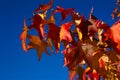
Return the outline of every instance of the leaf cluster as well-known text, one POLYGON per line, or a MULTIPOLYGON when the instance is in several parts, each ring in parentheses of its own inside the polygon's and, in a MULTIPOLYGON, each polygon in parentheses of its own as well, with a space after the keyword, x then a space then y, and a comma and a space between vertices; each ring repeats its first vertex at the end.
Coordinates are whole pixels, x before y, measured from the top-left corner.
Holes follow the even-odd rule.
POLYGON ((25 52, 26 52, 31 49, 36 49, 38 55, 38 59, 40 60, 42 56, 43 51, 44 52, 48 55, 50 55, 50 54, 47 48, 50 48, 51 52, 54 52, 53 47, 54 47, 56 51, 55 51, 57 54, 60 49, 61 44, 65 45, 64 46, 64 50, 62 51, 64 56, 64 66, 68 67, 69 73, 69 78, 70 80, 74 80, 76 77, 76 80, 89 80, 87 79, 94 80, 100 80, 98 79, 103 78, 106 80, 113 79, 111 80, 116 80, 120 79, 120 36, 120 20, 119 20, 111 26, 110 26, 106 23, 98 19, 93 14, 93 8, 91 9, 89 18, 85 19, 84 15, 80 15, 78 11, 77 13, 74 8, 67 8, 67 9, 60 6, 57 6, 55 10, 51 10, 53 0, 49 0, 51 1, 47 4, 40 4, 40 6, 34 11, 33 16, 33 17, 29 19, 33 22, 28 26, 26 25, 26 21, 24 20, 23 32, 21 33, 20 38, 22 42, 22 47, 25 52), (57 21, 55 17, 57 12, 61 14, 60 25, 55 22, 57 21), (37 31, 38 35, 32 35, 27 32, 32 31, 30 30, 34 29, 37 31), (27 44, 26 40, 29 40, 29 43, 27 44), (48 14, 49 12, 50 16, 46 14, 48 14), (69 16, 70 20, 68 18, 69 16))

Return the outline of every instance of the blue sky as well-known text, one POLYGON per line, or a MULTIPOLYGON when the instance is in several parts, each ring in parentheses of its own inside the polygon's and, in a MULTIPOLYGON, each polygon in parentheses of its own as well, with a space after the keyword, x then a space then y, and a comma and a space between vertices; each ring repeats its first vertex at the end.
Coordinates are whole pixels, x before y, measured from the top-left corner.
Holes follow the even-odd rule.
MULTIPOLYGON (((22 31, 23 22, 24 18, 28 19, 28 18, 32 17, 32 11, 37 8, 40 3, 47 3, 50 1, 48 0, 0 0, 0 43, 0 80, 68 80, 68 72, 66 67, 63 67, 63 58, 61 54, 56 55, 56 54, 50 55, 52 56, 48 56, 45 54, 44 53, 40 62, 38 62, 37 55, 35 50, 29 51, 28 53, 24 53, 21 48, 21 41, 19 40, 19 36, 22 31)), ((88 18, 91 7, 94 6, 94 10, 93 14, 102 20, 110 25, 111 25, 116 21, 111 19, 111 14, 115 5, 116 0, 54 0, 52 7, 55 9, 55 6, 59 6, 57 5, 67 8, 76 8, 76 11, 80 12, 80 14, 85 14, 86 18, 88 18)))

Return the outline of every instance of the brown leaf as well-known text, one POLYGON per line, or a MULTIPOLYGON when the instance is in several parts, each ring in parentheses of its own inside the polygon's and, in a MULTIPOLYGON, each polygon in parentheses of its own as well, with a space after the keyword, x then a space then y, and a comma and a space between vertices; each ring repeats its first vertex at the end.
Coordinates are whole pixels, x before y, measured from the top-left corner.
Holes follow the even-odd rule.
POLYGON ((107 54, 107 56, 108 56, 110 60, 114 62, 119 61, 119 57, 118 59, 117 54, 115 51, 110 50, 107 54))
POLYGON ((116 8, 114 8, 112 15, 111 13, 112 19, 114 19, 120 17, 119 14, 120 14, 119 9, 117 6, 116 8))
POLYGON ((94 70, 93 71, 93 72, 88 75, 90 79, 91 80, 99 80, 99 78, 100 78, 98 73, 94 70))
POLYGON ((29 49, 34 48, 35 48, 38 54, 38 60, 40 60, 42 55, 42 52, 44 52, 49 55, 50 55, 47 50, 46 47, 48 46, 47 42, 46 42, 42 40, 40 40, 40 38, 36 36, 31 35, 27 35, 28 39, 29 37, 30 43, 28 45, 28 49, 31 48, 29 49))

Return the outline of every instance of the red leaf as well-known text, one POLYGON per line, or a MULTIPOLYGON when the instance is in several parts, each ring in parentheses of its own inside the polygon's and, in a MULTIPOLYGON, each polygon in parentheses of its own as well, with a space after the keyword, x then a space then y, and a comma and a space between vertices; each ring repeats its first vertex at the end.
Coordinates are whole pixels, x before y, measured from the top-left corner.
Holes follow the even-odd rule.
POLYGON ((103 22, 99 25, 98 29, 99 28, 104 30, 104 32, 102 34, 102 40, 105 41, 110 40, 111 36, 112 38, 110 26, 107 24, 103 22))
POLYGON ((21 33, 20 38, 22 41, 22 49, 25 51, 27 51, 26 43, 26 39, 28 28, 27 30, 25 19, 24 21, 23 32, 21 33))
POLYGON ((71 42, 72 41, 72 37, 69 31, 70 27, 71 29, 72 23, 70 22, 66 22, 68 23, 65 23, 61 25, 60 34, 60 41, 63 40, 67 40, 65 41, 71 42))
POLYGON ((99 75, 94 69, 93 72, 89 74, 89 76, 90 80, 99 80, 99 75))
POLYGON ((33 23, 28 27, 29 29, 33 28, 37 30, 40 38, 41 39, 45 38, 44 37, 44 28, 45 20, 43 20, 42 16, 38 14, 35 14, 33 18, 32 17, 33 23))
POLYGON ((115 22, 111 28, 113 38, 112 38, 115 43, 117 43, 116 49, 117 48, 120 52, 120 21, 119 19, 116 23, 115 22))
POLYGON ((59 39, 60 34, 59 36, 60 29, 61 28, 57 27, 58 26, 53 23, 49 23, 48 25, 49 27, 49 31, 47 37, 48 38, 50 38, 56 50, 57 53, 60 47, 60 37, 59 39))
POLYGON ((99 60, 99 66, 100 68, 104 68, 105 67, 105 63, 101 57, 99 60))
POLYGON ((62 21, 67 18, 68 15, 73 15, 74 14, 74 10, 76 9, 72 8, 65 9, 59 6, 57 6, 57 8, 54 12, 54 13, 59 12, 61 13, 62 17, 62 21))
POLYGON ((74 80, 75 76, 77 75, 76 71, 70 71, 69 74, 69 80, 74 80))
POLYGON ((64 53, 64 66, 68 66, 68 69, 71 70, 75 67, 83 60, 83 54, 82 51, 80 50, 79 52, 79 49, 76 44, 76 46, 67 46, 67 48, 63 52, 64 53), (81 51, 81 52, 80 51, 81 51))
POLYGON ((49 0, 51 1, 47 4, 40 4, 39 7, 34 11, 37 12, 44 11, 50 9, 52 5, 53 1, 54 0, 49 0))
POLYGON ((71 63, 73 62, 73 61, 76 57, 75 56, 77 49, 78 48, 74 46, 70 46, 63 51, 64 55, 64 66, 66 66, 71 63))
POLYGON ((83 80, 88 80, 86 78, 86 74, 91 70, 90 67, 87 67, 84 72, 82 76, 83 76, 83 80))

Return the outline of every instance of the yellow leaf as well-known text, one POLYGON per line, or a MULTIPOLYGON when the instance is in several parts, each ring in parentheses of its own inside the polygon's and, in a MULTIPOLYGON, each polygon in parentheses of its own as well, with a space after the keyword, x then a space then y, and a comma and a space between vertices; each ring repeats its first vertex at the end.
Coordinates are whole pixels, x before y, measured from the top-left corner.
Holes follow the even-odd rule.
POLYGON ((47 9, 43 14, 39 13, 38 15, 44 20, 46 17, 47 9))
POLYGON ((79 40, 83 39, 82 38, 82 32, 78 29, 80 28, 76 28, 77 30, 79 40))

